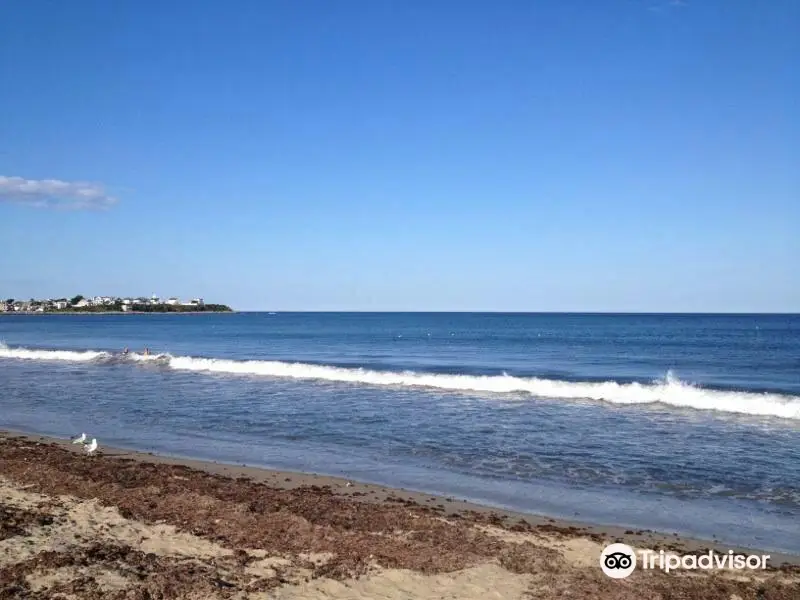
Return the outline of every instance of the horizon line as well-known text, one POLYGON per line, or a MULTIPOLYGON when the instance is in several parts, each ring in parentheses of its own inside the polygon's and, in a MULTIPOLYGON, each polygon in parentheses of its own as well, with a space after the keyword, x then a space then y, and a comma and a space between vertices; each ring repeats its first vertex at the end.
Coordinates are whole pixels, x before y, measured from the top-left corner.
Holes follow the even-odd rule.
POLYGON ((761 315, 800 316, 800 311, 791 312, 781 311, 598 311, 594 310, 574 311, 545 310, 531 311, 485 310, 279 310, 249 309, 239 310, 234 308, 232 312, 241 313, 268 313, 313 314, 509 314, 530 315, 537 314, 590 315, 729 315, 738 316, 761 315))

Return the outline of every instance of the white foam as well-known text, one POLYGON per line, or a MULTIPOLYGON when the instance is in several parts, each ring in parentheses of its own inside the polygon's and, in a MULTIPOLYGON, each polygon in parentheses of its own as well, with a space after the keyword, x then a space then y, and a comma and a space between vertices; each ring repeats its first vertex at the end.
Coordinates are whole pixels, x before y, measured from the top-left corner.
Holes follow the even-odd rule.
POLYGON ((147 363, 151 362, 158 363, 163 363, 172 357, 168 354, 154 354, 134 353, 130 353, 123 356, 122 359, 137 362, 142 362, 147 363))
POLYGON ((607 382, 574 382, 536 378, 525 378, 506 375, 491 376, 431 374, 412 372, 387 372, 275 361, 245 361, 184 357, 171 357, 169 366, 175 369, 221 373, 244 374, 299 379, 312 379, 373 385, 425 387, 450 390, 500 393, 523 392, 539 397, 563 399, 588 399, 618 404, 637 404, 660 403, 678 407, 795 419, 800 419, 800 397, 777 394, 711 390, 682 382, 670 374, 663 380, 651 384, 607 382))
MULTIPOLYGON (((243 361, 236 360, 174 356, 167 354, 145 356, 141 354, 132 353, 124 358, 133 362, 152 362, 177 370, 339 382, 379 386, 424 387, 446 390, 497 393, 526 393, 536 397, 570 400, 588 399, 616 404, 638 404, 659 403, 677 407, 800 420, 800 397, 782 394, 713 390, 683 382, 670 374, 662 380, 647 384, 638 383, 600 382, 573 382, 532 377, 459 375, 419 373, 413 371, 393 372, 276 361, 249 360, 243 361)), ((21 348, 10 349, 0 341, 0 358, 88 362, 113 357, 108 352, 86 351, 36 350, 21 348)))
POLYGON ((91 351, 42 350, 19 348, 10 348, 5 344, 0 341, 0 358, 8 358, 28 360, 49 360, 79 362, 87 362, 102 358, 109 356, 107 352, 91 351))

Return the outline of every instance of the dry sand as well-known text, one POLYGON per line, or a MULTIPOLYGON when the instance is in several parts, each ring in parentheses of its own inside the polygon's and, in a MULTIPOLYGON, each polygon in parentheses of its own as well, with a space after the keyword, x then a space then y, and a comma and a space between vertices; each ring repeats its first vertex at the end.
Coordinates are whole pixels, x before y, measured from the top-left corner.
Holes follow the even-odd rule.
POLYGON ((602 548, 612 541, 682 553, 724 547, 645 532, 586 526, 514 514, 431 496, 315 476, 180 460, 120 451, 87 456, 77 447, 47 438, 0 435, 0 598, 145 599, 177 598, 398 600, 402 599, 461 600, 574 598, 642 599, 800 600, 800 568, 796 557, 774 555, 769 570, 754 572, 683 572, 637 571, 625 580, 608 579, 597 562, 602 548))

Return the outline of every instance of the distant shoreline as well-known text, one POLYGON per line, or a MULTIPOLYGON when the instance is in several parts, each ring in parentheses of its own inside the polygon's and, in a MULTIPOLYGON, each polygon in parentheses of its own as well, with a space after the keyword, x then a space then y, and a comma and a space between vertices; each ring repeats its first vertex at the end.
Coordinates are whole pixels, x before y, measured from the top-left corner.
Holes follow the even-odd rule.
POLYGON ((129 315, 133 314, 142 315, 161 315, 165 314, 176 315, 224 314, 234 314, 238 311, 230 310, 226 310, 214 311, 210 310, 200 311, 78 311, 60 310, 58 311, 45 311, 47 312, 26 311, 0 312, 0 317, 5 316, 42 316, 65 315, 71 316, 82 315, 91 315, 95 316, 110 315, 129 315))

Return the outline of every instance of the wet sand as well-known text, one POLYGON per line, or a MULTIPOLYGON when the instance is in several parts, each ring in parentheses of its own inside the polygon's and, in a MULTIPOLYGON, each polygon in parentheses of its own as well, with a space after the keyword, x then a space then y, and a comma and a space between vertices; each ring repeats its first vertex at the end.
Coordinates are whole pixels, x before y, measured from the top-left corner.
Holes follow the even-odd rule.
POLYGON ((0 598, 151 599, 159 598, 314 599, 540 599, 553 598, 772 599, 800 599, 800 557, 771 553, 770 568, 763 571, 636 571, 624 580, 609 579, 598 566, 602 547, 613 542, 680 554, 741 549, 651 532, 578 524, 493 509, 451 499, 320 476, 177 459, 108 448, 88 457, 79 446, 47 437, 0 434, 0 598))

